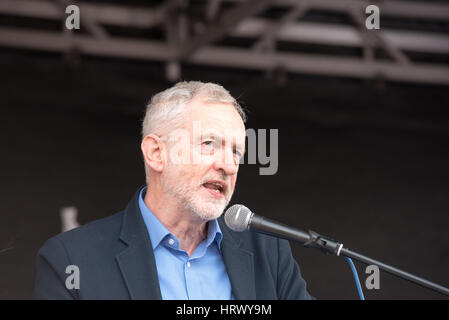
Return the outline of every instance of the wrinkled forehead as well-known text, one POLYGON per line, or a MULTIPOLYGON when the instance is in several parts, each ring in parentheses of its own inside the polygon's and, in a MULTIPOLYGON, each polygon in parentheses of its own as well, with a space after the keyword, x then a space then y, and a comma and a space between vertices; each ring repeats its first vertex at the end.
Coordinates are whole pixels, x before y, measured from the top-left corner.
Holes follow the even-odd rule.
POLYGON ((195 134, 206 135, 211 135, 231 139, 244 144, 245 136, 245 126, 241 117, 233 105, 228 103, 218 103, 205 100, 196 100, 196 99, 187 105, 186 119, 187 125, 195 134))

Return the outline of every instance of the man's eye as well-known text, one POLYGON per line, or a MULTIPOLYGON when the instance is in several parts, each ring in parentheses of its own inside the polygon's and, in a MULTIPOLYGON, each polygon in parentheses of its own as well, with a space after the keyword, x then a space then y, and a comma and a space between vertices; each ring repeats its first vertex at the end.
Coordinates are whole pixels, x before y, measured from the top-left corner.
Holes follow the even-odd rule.
POLYGON ((212 140, 202 141, 201 147, 203 151, 204 152, 208 153, 212 153, 214 150, 215 143, 212 140))
POLYGON ((202 147, 209 149, 213 148, 215 144, 214 141, 210 140, 209 140, 202 142, 202 147))

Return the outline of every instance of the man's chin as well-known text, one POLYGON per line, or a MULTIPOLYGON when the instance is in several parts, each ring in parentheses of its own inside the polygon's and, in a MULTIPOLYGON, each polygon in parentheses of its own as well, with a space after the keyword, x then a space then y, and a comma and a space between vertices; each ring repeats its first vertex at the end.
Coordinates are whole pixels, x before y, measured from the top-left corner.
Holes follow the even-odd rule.
POLYGON ((224 210, 225 206, 221 205, 219 206, 211 204, 204 204, 201 206, 196 207, 194 211, 196 215, 202 219, 202 220, 207 221, 213 220, 219 218, 222 214, 224 210))

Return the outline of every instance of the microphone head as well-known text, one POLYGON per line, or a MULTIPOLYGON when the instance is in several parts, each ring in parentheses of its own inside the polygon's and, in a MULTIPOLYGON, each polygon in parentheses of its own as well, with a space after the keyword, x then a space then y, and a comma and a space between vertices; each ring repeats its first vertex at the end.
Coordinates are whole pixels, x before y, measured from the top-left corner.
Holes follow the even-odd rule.
POLYGON ((224 219, 226 224, 231 230, 239 232, 243 231, 248 229, 252 213, 248 208, 240 204, 236 204, 227 209, 225 213, 224 219))

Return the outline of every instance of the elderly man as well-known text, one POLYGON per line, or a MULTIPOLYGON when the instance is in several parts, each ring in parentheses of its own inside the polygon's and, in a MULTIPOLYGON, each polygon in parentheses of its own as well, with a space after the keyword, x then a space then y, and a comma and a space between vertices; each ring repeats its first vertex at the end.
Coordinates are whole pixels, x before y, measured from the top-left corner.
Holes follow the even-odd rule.
POLYGON ((35 297, 43 299, 303 299, 311 299, 298 266, 292 256, 288 242, 264 235, 250 232, 235 233, 228 228, 220 217, 231 198, 235 187, 240 160, 245 151, 245 114, 234 98, 222 87, 212 83, 182 82, 154 96, 148 106, 143 124, 141 146, 145 167, 147 186, 139 190, 124 211, 56 236, 48 240, 38 252, 35 297))

